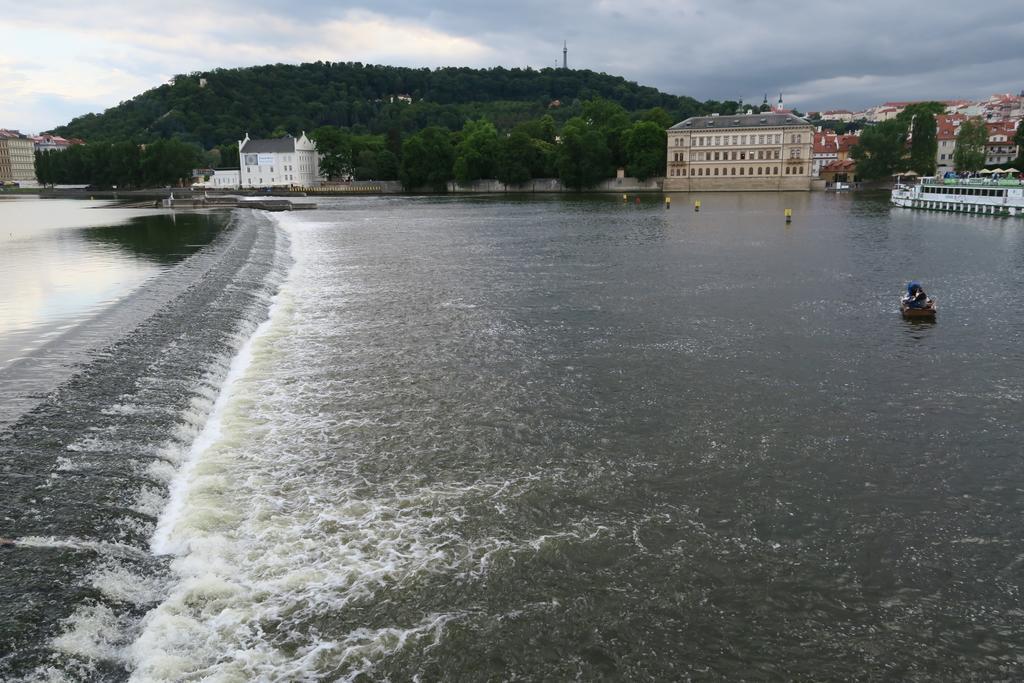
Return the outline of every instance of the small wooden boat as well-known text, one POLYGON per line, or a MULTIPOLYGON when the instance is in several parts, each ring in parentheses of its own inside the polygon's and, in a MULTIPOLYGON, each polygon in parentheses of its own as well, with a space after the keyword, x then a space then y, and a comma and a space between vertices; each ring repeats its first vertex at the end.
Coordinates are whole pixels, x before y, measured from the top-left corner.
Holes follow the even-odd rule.
POLYGON ((903 298, 900 302, 900 310, 903 317, 907 319, 934 319, 937 312, 936 300, 929 298, 925 307, 917 308, 909 306, 903 298))

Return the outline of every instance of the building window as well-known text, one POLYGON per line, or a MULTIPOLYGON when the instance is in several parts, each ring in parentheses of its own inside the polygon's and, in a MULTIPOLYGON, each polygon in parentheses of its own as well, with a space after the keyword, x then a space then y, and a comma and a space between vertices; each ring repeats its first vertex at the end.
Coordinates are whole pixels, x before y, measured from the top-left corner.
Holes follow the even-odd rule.
POLYGON ((754 170, 751 166, 748 170, 748 175, 752 175, 754 174, 754 170))
POLYGON ((732 145, 736 145, 738 142, 738 137, 737 135, 733 135, 732 137, 731 135, 731 143, 732 145))
POLYGON ((714 145, 717 146, 721 144, 721 136, 715 136, 714 139, 714 145))
POLYGON ((758 150, 757 157, 759 160, 763 160, 764 158, 764 154, 763 150, 758 150))
POLYGON ((719 175, 719 170, 716 166, 716 168, 714 168, 714 175, 717 176, 719 175))
POLYGON ((746 158, 746 152, 744 151, 740 151, 739 154, 739 159, 741 160, 745 160, 746 158))
POLYGON ((773 170, 773 174, 778 174, 779 169, 778 167, 774 167, 773 170))
POLYGON ((736 169, 734 166, 731 170, 731 175, 735 176, 736 174, 736 169))
POLYGON ((774 151, 774 159, 780 159, 780 150, 776 149, 774 151))
POLYGON ((744 168, 741 167, 739 170, 739 175, 744 175, 744 168))
POLYGON ((694 168, 690 168, 690 174, 691 176, 695 175, 695 170, 694 168))
POLYGON ((758 138, 758 144, 765 144, 765 135, 759 135, 758 138))
POLYGON ((758 167, 757 170, 757 174, 759 175, 763 175, 763 167, 758 167))

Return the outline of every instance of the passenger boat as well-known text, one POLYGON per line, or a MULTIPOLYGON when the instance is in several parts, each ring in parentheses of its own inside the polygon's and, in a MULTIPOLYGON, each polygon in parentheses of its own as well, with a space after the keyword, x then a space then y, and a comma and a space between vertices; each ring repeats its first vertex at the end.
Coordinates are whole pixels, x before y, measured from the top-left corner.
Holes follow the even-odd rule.
POLYGON ((1024 217, 1024 181, 1013 179, 970 178, 966 179, 952 178, 925 177, 917 184, 895 183, 891 196, 891 202, 898 207, 962 213, 1024 217))
POLYGON ((914 308, 907 305, 905 299, 900 299, 900 310, 903 317, 907 319, 934 319, 937 312, 936 300, 929 298, 927 304, 924 308, 914 308))

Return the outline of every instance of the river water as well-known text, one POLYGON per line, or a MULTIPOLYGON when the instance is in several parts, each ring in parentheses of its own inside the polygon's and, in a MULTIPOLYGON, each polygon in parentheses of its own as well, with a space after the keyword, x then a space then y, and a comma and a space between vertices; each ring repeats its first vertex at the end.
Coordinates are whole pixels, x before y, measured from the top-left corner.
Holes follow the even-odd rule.
POLYGON ((637 206, 618 197, 321 199, 318 211, 269 215, 239 210, 194 249, 63 334, 86 338, 74 363, 50 362, 52 389, 29 392, 14 383, 4 396, 31 405, 0 433, 0 535, 18 541, 0 551, 0 674, 27 680, 164 680, 815 679, 1015 679, 1023 675, 1024 483, 1024 321, 1000 304, 1024 286, 1024 224, 1013 220, 897 211, 880 195, 721 194, 704 196, 699 214, 681 194, 670 211, 652 198, 637 206), (937 323, 905 322, 895 310, 902 284, 918 278, 940 303, 937 323))

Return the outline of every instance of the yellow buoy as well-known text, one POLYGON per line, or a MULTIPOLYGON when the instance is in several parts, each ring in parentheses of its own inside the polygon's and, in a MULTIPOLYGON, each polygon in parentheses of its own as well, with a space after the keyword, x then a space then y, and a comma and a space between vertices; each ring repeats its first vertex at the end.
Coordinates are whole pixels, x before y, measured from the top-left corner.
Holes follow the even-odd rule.
POLYGON ((665 197, 665 205, 666 209, 670 209, 671 207, 671 198, 669 197, 665 197))
POLYGON ((786 208, 784 212, 785 218, 787 223, 790 223, 792 220, 792 209, 788 208, 786 208))
POLYGON ((694 210, 699 212, 701 207, 701 202, 702 201, 698 200, 694 202, 694 210))

